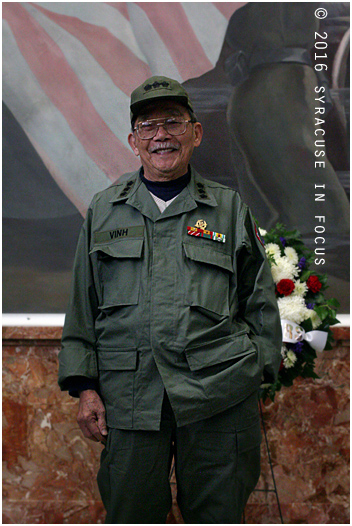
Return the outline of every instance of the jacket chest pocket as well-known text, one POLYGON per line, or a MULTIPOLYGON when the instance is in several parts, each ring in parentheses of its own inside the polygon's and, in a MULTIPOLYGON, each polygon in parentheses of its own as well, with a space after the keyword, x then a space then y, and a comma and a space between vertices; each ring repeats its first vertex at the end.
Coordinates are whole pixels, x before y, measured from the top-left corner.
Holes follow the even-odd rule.
POLYGON ((128 306, 138 304, 139 298, 141 275, 141 265, 143 249, 143 239, 124 239, 116 242, 104 245, 95 245, 91 251, 91 254, 96 252, 99 278, 101 283, 102 295, 102 303, 101 308, 107 308, 115 306, 128 306))
POLYGON ((229 316, 229 288, 231 275, 233 272, 233 265, 232 256, 214 249, 208 245, 198 246, 192 243, 183 242, 186 269, 185 276, 185 304, 194 307, 201 307, 222 316, 229 316))

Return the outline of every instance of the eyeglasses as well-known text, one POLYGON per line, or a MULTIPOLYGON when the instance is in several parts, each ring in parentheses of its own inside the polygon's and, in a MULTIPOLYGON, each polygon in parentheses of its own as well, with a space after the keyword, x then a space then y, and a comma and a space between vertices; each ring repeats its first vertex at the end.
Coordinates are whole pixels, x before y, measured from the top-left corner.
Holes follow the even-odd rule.
POLYGON ((176 136, 181 135, 185 133, 187 128, 188 123, 192 122, 192 120, 186 120, 182 118, 168 118, 161 121, 160 123, 160 119, 152 119, 144 122, 138 123, 134 129, 137 133, 138 137, 143 140, 153 139, 156 135, 160 126, 162 126, 169 135, 176 136))

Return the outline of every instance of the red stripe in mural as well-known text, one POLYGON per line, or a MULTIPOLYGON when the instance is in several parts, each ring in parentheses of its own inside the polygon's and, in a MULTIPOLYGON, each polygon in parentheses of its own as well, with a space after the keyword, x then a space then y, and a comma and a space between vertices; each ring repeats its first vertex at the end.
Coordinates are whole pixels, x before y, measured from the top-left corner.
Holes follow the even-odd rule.
POLYGON ((106 175, 114 181, 121 172, 129 171, 138 165, 134 155, 121 143, 102 119, 95 109, 77 76, 67 62, 61 50, 57 45, 41 27, 27 12, 19 3, 13 2, 3 3, 3 16, 10 26, 20 50, 43 90, 54 104, 61 112, 87 153, 106 175))
POLYGON ((129 96, 135 87, 140 84, 152 74, 147 64, 142 61, 126 46, 118 39, 113 36, 106 28, 88 23, 84 22, 77 18, 54 13, 36 4, 32 4, 39 10, 56 23, 81 41, 91 54, 110 76, 116 86, 129 96))
POLYGON ((201 75, 213 68, 194 32, 192 27, 181 4, 177 2, 136 2, 145 12, 167 48, 183 80, 201 75))

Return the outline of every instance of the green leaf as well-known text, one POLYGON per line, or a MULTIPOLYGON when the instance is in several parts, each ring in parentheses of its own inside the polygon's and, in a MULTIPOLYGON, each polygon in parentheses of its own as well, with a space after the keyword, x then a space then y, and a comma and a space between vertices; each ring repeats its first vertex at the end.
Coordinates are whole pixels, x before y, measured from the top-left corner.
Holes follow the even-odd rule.
POLYGON ((313 330, 313 327, 311 319, 310 318, 306 320, 305 320, 301 323, 301 327, 307 332, 313 330))
POLYGON ((327 317, 329 313, 328 309, 324 306, 317 306, 313 308, 315 309, 314 310, 318 315, 322 321, 324 321, 326 317, 327 317))
POLYGON ((327 304, 332 307, 335 307, 337 310, 340 306, 340 304, 338 300, 334 298, 331 298, 327 300, 327 304))
POLYGON ((323 293, 322 292, 318 292, 320 293, 313 294, 312 301, 313 302, 317 304, 318 303, 320 304, 325 302, 326 301, 323 293))
POLYGON ((307 281, 307 279, 315 272, 308 270, 303 270, 303 271, 300 276, 300 282, 307 281))
POLYGON ((326 286, 327 284, 327 278, 328 280, 327 274, 323 274, 323 275, 316 274, 319 280, 322 284, 326 286))

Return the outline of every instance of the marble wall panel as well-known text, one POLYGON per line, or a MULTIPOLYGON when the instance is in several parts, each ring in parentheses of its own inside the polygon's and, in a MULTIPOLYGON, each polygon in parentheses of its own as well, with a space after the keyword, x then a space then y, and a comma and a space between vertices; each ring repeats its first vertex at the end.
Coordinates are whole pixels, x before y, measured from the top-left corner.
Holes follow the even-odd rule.
POLYGON ((95 477, 99 462, 99 457, 102 446, 84 439, 76 423, 77 401, 72 399, 65 393, 61 393, 57 385, 57 357, 59 349, 59 340, 49 345, 43 345, 43 341, 30 340, 26 342, 21 340, 19 345, 8 345, 8 341, 4 341, 3 352, 3 489, 4 493, 3 508, 3 523, 103 523, 105 514, 100 499, 95 477))
MULTIPOLYGON (((274 403, 269 401, 264 405, 263 414, 280 505, 285 523, 336 523, 349 524, 349 378, 349 340, 339 340, 331 351, 320 354, 317 361, 317 372, 321 378, 314 381, 310 379, 297 379, 291 388, 283 388, 277 395, 274 403)), ((280 522, 280 518, 275 493, 254 492, 250 498, 246 508, 246 523, 273 523, 280 522)), ((262 448, 262 474, 257 489, 273 489, 273 482, 264 442, 262 448)))
MULTIPOLYGON (((59 350, 61 328, 3 328, 3 523, 27 524, 32 523, 103 523, 105 514, 100 500, 96 479, 102 445, 84 439, 76 422, 78 402, 59 390, 57 383, 57 357, 59 350)), ((263 416, 282 515, 285 523, 334 523, 349 524, 349 329, 335 329, 336 342, 333 350, 319 355, 317 366, 320 377, 317 381, 297 379, 291 388, 281 390, 274 401, 263 404, 263 416)), ((268 524, 281 523, 276 494, 272 491, 254 491, 245 509, 245 522, 255 524, 268 524)), ((262 445, 262 473, 256 490, 273 490, 273 482, 264 439, 262 445)), ((176 502, 176 481, 172 478, 173 507, 168 517, 168 523, 184 523, 176 502)))

